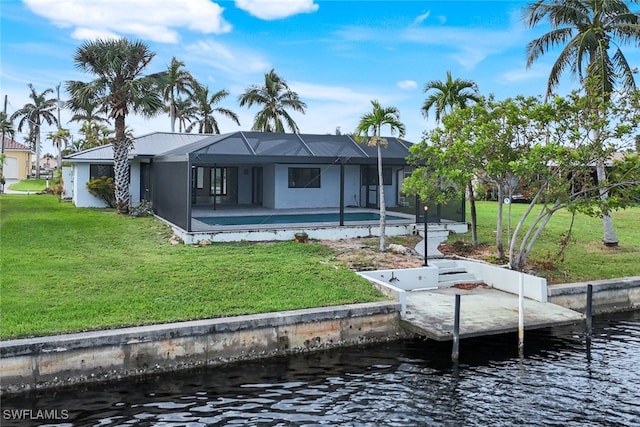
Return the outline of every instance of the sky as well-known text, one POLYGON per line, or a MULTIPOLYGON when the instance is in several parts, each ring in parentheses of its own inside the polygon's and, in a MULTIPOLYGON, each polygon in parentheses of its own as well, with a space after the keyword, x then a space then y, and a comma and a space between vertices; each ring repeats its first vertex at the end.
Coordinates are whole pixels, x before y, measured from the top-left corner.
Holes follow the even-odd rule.
MULTIPOLYGON (((240 126, 218 115, 221 133, 251 129, 258 107, 239 107, 238 98, 249 86, 263 84, 265 73, 273 69, 307 105, 305 114, 290 112, 302 133, 333 134, 338 127, 342 133, 354 132, 361 116, 372 110, 371 100, 377 100, 385 107, 396 107, 405 126, 407 141, 420 142, 423 132, 436 127, 433 111, 427 118, 420 112, 425 99, 424 85, 431 80, 445 80, 447 71, 455 78, 474 80, 482 95, 493 94, 499 99, 521 95, 544 95, 549 72, 558 52, 551 51, 526 68, 526 44, 550 30, 545 24, 529 30, 523 21, 525 1, 404 1, 240 0, 230 1, 195 0, 0 0, 0 94, 7 97, 7 112, 9 116, 29 102, 28 84, 32 83, 38 93, 60 85, 60 99, 69 99, 64 89, 67 80, 91 81, 95 78, 75 68, 73 57, 81 43, 99 38, 124 37, 145 42, 156 55, 146 71, 151 73, 165 70, 173 57, 185 63, 185 69, 214 93, 225 88, 231 94, 218 105, 238 113, 240 126)), ((171 129, 168 113, 149 119, 127 115, 127 125, 136 136, 171 129)), ((63 108, 60 112, 62 125, 77 139, 80 123, 68 122, 72 114, 63 108)), ((624 53, 632 66, 640 67, 640 48, 624 47, 624 53)), ((577 79, 568 74, 562 78, 559 93, 580 87, 577 79)), ((45 136, 56 127, 42 126, 43 154, 54 150, 45 136)), ((14 138, 22 143, 27 133, 26 128, 14 138)))

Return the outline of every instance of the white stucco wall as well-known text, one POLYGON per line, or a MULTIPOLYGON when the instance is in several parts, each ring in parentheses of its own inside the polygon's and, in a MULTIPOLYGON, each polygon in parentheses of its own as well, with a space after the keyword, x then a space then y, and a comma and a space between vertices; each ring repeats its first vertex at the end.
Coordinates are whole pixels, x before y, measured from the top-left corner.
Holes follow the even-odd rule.
POLYGON ((106 203, 102 200, 90 194, 86 186, 86 185, 90 178, 90 165, 87 163, 73 163, 73 196, 72 200, 76 207, 93 207, 102 208, 107 207, 106 203))
POLYGON ((73 201, 74 193, 74 168, 70 166, 63 166, 62 169, 63 191, 62 197, 67 199, 71 197, 73 201))
POLYGON ((275 165, 265 165, 263 168, 263 206, 269 208, 275 208, 276 201, 275 190, 275 165))
MULTIPOLYGON (((298 164, 294 165, 284 164, 278 164, 275 168, 275 208, 279 209, 288 208, 323 208, 340 206, 340 165, 298 164), (288 171, 289 167, 304 168, 321 168, 320 188, 288 188, 288 171)), ((345 205, 354 205, 354 195, 358 195, 358 188, 359 178, 357 168, 345 168, 345 205)))
POLYGON ((130 180, 129 191, 131 199, 130 202, 131 206, 137 206, 140 202, 140 184, 141 186, 140 177, 140 171, 141 167, 139 162, 130 162, 130 180))

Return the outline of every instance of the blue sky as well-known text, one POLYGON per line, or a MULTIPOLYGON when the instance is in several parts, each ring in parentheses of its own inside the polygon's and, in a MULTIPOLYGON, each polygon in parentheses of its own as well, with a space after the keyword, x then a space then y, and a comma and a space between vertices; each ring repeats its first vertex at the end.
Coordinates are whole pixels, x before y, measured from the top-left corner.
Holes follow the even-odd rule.
MULTIPOLYGON (((445 79, 448 69, 455 78, 475 80, 482 95, 494 94, 500 99, 517 95, 541 95, 545 92, 548 73, 556 56, 553 51, 526 70, 526 44, 550 29, 546 27, 528 29, 522 21, 522 10, 526 1, 401 1, 241 0, 232 1, 177 0, 0 0, 1 45, 0 92, 7 95, 9 115, 28 102, 28 82, 39 92, 70 80, 90 80, 94 77, 76 71, 72 58, 79 45, 88 39, 118 36, 144 40, 157 55, 147 71, 154 72, 165 69, 173 56, 185 63, 188 70, 212 91, 227 89, 231 94, 220 104, 239 114, 241 127, 223 118, 218 119, 222 133, 250 129, 257 109, 240 108, 236 99, 249 85, 262 83, 266 72, 273 68, 307 104, 306 115, 292 113, 302 133, 333 133, 338 126, 344 132, 354 131, 361 115, 371 110, 370 100, 377 99, 384 106, 396 106, 407 129, 406 139, 419 143, 423 131, 434 128, 433 114, 426 120, 420 110, 426 96, 422 89, 428 81, 445 79)), ((132 116, 127 118, 127 124, 137 135, 170 130, 168 115, 161 115, 150 120, 132 116)), ((640 66, 640 49, 626 47, 624 51, 632 66, 640 66)), ((567 74, 562 81, 560 92, 579 87, 576 79, 567 74)), ((78 123, 67 123, 71 113, 62 110, 62 125, 77 135, 78 123)), ((45 140, 46 133, 54 129, 43 127, 43 153, 51 150, 45 140)), ((23 134, 17 134, 16 139, 23 142, 23 134)), ((68 96, 62 89, 61 99, 68 96)))

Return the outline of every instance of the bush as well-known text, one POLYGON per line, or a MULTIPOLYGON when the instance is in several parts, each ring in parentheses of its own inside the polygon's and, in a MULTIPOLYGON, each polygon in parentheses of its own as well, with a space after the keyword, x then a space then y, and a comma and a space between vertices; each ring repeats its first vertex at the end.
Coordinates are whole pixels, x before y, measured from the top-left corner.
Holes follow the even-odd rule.
POLYGON ((108 206, 115 209, 115 183, 113 178, 103 176, 92 180, 87 183, 87 187, 90 193, 95 196, 105 201, 108 206))
POLYGON ((142 200, 139 205, 130 208, 128 213, 132 216, 139 217, 149 216, 153 215, 153 211, 152 207, 151 202, 146 200, 142 200))

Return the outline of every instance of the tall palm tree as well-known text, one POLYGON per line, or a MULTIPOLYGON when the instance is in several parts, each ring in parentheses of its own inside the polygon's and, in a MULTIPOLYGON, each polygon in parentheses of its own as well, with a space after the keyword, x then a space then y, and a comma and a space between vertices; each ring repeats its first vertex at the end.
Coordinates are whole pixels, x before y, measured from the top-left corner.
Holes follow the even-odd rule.
POLYGON ((423 92, 427 93, 431 90, 436 90, 426 98, 421 110, 424 116, 428 118, 428 112, 433 109, 435 112, 435 121, 439 122, 442 116, 455 107, 463 108, 466 107, 469 101, 477 102, 479 99, 478 89, 476 83, 471 80, 466 80, 457 78, 453 79, 450 71, 446 71, 446 81, 433 80, 426 83, 423 92))
POLYGON ((185 66, 184 62, 180 61, 173 57, 166 72, 166 85, 162 93, 163 101, 168 103, 167 107, 169 111, 171 124, 171 132, 175 132, 175 123, 177 119, 177 104, 180 99, 180 94, 184 93, 190 96, 193 92, 194 88, 198 85, 194 77, 187 71, 182 68, 185 66))
MULTIPOLYGON (((545 20, 551 27, 551 31, 530 42, 527 47, 527 67, 553 47, 563 47, 549 74, 546 95, 550 96, 557 85, 563 72, 568 70, 579 78, 588 96, 598 97, 603 102, 608 102, 617 84, 624 90, 635 90, 634 69, 629 64, 620 47, 624 45, 637 45, 640 41, 640 14, 631 12, 626 2, 622 0, 539 0, 528 5, 525 9, 525 21, 531 29, 545 20)), ((610 215, 603 215, 604 245, 615 246, 618 242, 610 215)), ((595 164, 599 184, 606 181, 606 172, 603 158, 595 164)), ((607 203, 608 193, 603 191, 600 195, 603 204, 607 203)), ((599 139, 600 133, 596 128, 593 135, 599 139)))
POLYGON ((178 132, 181 133, 186 130, 187 126, 193 122, 196 118, 197 111, 197 107, 195 106, 193 97, 186 97, 188 98, 178 99, 175 104, 175 110, 176 120, 178 123, 178 132))
POLYGON ((290 89, 285 80, 278 76, 273 69, 265 75, 265 81, 263 86, 251 85, 239 98, 239 102, 241 107, 245 106, 262 105, 263 107, 255 116, 252 130, 267 132, 285 132, 284 123, 294 133, 299 133, 299 128, 287 111, 288 109, 305 114, 306 104, 300 100, 298 94, 290 89))
POLYGON ((65 102, 66 106, 71 109, 74 113, 69 122, 83 122, 104 123, 108 124, 109 120, 103 115, 106 113, 103 108, 90 100, 84 105, 76 105, 72 102, 65 102))
POLYGON ((381 146, 387 147, 388 141, 380 135, 383 126, 389 126, 390 134, 394 135, 396 130, 402 138, 405 134, 405 127, 399 118, 399 110, 395 107, 385 107, 384 109, 376 99, 371 101, 373 108, 372 112, 367 113, 362 116, 356 130, 356 139, 361 142, 366 142, 370 146, 377 146, 377 152, 378 181, 379 195, 380 219, 380 252, 386 251, 385 242, 386 208, 385 203, 383 174, 381 146))
POLYGON ((37 93, 33 85, 29 82, 28 86, 31 92, 29 95, 32 101, 13 113, 10 118, 12 121, 18 119, 17 131, 21 132, 25 124, 28 126, 30 137, 34 146, 36 154, 35 162, 36 166, 36 178, 39 179, 40 175, 39 167, 40 155, 40 130, 41 126, 44 122, 50 125, 54 124, 58 126, 58 122, 54 112, 56 110, 58 101, 56 97, 47 97, 54 92, 51 87, 40 93, 37 93))
MULTIPOLYGON (((423 105, 422 110, 424 116, 428 117, 429 110, 435 110, 435 121, 439 122, 442 116, 446 114, 455 108, 465 108, 471 100, 473 102, 478 102, 480 98, 478 91, 477 85, 474 81, 461 79, 457 78, 453 79, 450 71, 446 71, 446 81, 432 80, 426 84, 423 91, 426 93, 433 90, 433 92, 428 96, 423 105)), ((478 246, 477 227, 477 215, 475 203, 475 198, 473 186, 473 182, 469 180, 466 185, 470 207, 471 219, 472 241, 473 246, 478 246)))
POLYGON ((163 106, 161 93, 165 86, 166 72, 146 75, 142 72, 156 55, 143 42, 124 39, 99 40, 83 43, 77 50, 74 59, 76 67, 97 77, 91 82, 71 81, 66 82, 68 92, 72 95, 71 101, 73 106, 81 106, 94 101, 107 112, 109 118, 114 119, 115 135, 112 142, 114 155, 115 190, 116 210, 121 213, 128 213, 130 201, 129 186, 130 180, 128 164, 128 151, 132 142, 126 131, 126 116, 131 113, 137 113, 149 118, 161 112, 163 106))
POLYGON ((209 96, 209 91, 208 87, 199 85, 196 89, 192 97, 196 108, 195 113, 196 118, 185 130, 190 133, 197 125, 198 133, 212 133, 219 134, 220 132, 217 121, 214 116, 214 113, 220 114, 232 120, 239 125, 240 124, 237 114, 228 109, 220 107, 213 107, 223 99, 229 95, 229 91, 221 90, 209 96))

